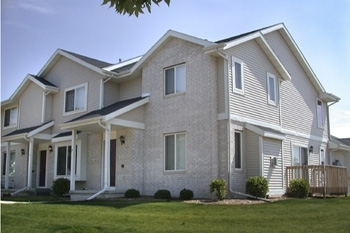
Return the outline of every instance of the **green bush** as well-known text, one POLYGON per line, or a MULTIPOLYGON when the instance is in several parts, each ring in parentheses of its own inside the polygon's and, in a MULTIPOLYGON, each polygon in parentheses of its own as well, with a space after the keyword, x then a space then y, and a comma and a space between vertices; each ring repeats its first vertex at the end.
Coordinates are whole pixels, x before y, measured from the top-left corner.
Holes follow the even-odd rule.
POLYGON ((194 196, 193 191, 185 188, 186 189, 181 190, 180 193, 180 199, 183 200, 191 200, 194 196))
POLYGON ((154 198, 157 199, 169 199, 171 198, 171 194, 169 190, 161 189, 162 190, 158 190, 154 195, 154 198))
POLYGON ((268 182, 266 178, 261 176, 255 176, 253 177, 249 177, 246 181, 246 193, 257 197, 265 198, 268 191, 269 191, 268 182))
POLYGON ((209 184, 210 188, 210 192, 212 193, 216 191, 217 192, 216 195, 219 200, 223 200, 226 195, 226 181, 223 179, 213 179, 209 184))
POLYGON ((126 191, 125 194, 125 198, 140 198, 140 192, 138 190, 134 189, 130 189, 126 191))
POLYGON ((294 179, 290 181, 289 188, 290 195, 294 197, 301 198, 305 198, 307 197, 310 190, 310 186, 309 184, 306 180, 302 179, 294 179))
POLYGON ((64 178, 59 178, 53 181, 52 190, 55 195, 59 196, 63 196, 63 195, 68 193, 70 189, 70 181, 68 179, 64 178))

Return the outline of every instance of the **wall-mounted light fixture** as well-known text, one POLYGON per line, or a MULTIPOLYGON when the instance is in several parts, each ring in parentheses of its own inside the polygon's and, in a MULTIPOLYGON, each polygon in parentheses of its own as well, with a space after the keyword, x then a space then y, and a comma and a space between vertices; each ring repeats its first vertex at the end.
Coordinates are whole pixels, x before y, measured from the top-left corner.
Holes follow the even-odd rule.
POLYGON ((21 152, 22 157, 24 154, 25 156, 25 151, 22 147, 21 152))
POLYGON ((313 146, 310 146, 309 151, 310 154, 312 154, 314 149, 313 146))
POLYGON ((48 151, 51 152, 53 151, 53 149, 52 145, 49 145, 48 147, 48 151))
POLYGON ((125 136, 122 135, 119 137, 121 145, 125 144, 125 136))

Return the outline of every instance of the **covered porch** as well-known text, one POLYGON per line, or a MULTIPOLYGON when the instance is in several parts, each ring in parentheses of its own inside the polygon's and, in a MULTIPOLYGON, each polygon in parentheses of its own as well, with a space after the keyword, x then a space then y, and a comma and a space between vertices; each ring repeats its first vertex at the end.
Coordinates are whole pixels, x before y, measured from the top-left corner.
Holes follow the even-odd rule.
POLYGON ((323 196, 335 194, 338 195, 347 195, 348 191, 348 182, 347 180, 348 172, 346 167, 329 165, 305 165, 301 166, 286 166, 286 178, 287 192, 289 192, 289 184, 291 180, 296 179, 304 179, 309 183, 310 187, 310 194, 322 194, 323 196))

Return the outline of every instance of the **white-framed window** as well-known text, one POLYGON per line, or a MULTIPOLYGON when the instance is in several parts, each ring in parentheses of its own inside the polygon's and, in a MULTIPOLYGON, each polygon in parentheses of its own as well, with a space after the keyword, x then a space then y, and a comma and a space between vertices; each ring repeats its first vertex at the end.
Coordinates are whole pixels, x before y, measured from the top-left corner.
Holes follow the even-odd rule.
POLYGON ((88 85, 87 83, 69 88, 66 89, 64 95, 64 111, 65 115, 86 111, 87 109, 87 91, 88 85))
POLYGON ((233 91, 238 93, 243 94, 244 92, 244 77, 243 66, 243 62, 240 60, 236 58, 232 57, 232 68, 231 66, 232 77, 233 91))
POLYGON ((18 116, 18 108, 19 107, 15 106, 4 110, 4 114, 3 119, 4 119, 3 123, 3 127, 6 128, 16 127, 17 126, 18 116))
MULTIPOLYGON (((58 177, 65 177, 69 178, 71 174, 71 162, 72 148, 70 143, 72 143, 69 141, 61 143, 57 143, 55 146, 55 176, 58 177)), ((76 150, 75 157, 76 155, 75 162, 76 160, 75 167, 75 175, 79 175, 77 173, 77 167, 80 162, 81 144, 79 140, 76 145, 76 150)))
POLYGON ((297 166, 308 165, 308 151, 307 147, 305 147, 297 145, 292 145, 292 166, 297 166))
MULTIPOLYGON (((9 172, 9 174, 8 172, 9 176, 14 176, 15 174, 15 155, 16 155, 15 151, 11 151, 10 154, 9 172)), ((5 176, 6 174, 6 166, 7 156, 6 151, 4 154, 3 152, 2 161, 2 175, 5 176)))
POLYGON ((235 132, 235 150, 235 156, 234 154, 235 160, 235 169, 239 169, 238 170, 242 169, 242 132, 235 132))
POLYGON ((185 170, 185 160, 186 160, 185 156, 186 138, 186 134, 184 133, 178 133, 176 134, 171 134, 165 135, 165 170, 168 171, 172 171, 185 170))
POLYGON ((164 95, 168 95, 187 92, 186 91, 186 65, 184 64, 180 64, 182 65, 178 65, 168 68, 164 69, 164 95))
POLYGON ((322 101, 319 99, 316 100, 317 104, 317 123, 319 128, 323 128, 324 126, 324 120, 323 105, 322 101))
POLYGON ((277 105, 277 81, 276 76, 270 73, 267 73, 267 93, 268 103, 273 105, 277 105))
POLYGON ((325 164, 325 151, 322 147, 320 150, 320 163, 321 165, 325 164))

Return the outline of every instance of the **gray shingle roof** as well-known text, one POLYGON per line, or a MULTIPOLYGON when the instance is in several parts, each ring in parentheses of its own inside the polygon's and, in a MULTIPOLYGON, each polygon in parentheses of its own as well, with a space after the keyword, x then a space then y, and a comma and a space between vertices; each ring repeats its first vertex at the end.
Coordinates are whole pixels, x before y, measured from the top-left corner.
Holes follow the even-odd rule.
POLYGON ((43 124, 30 127, 19 129, 12 132, 8 134, 4 135, 4 137, 16 135, 27 133, 29 133, 34 130, 45 125, 50 122, 52 122, 50 121, 48 122, 47 122, 43 124))
POLYGON ((58 87, 45 79, 34 75, 30 75, 39 81, 40 82, 47 86, 58 87))
POLYGON ((61 49, 61 50, 74 56, 79 59, 84 61, 90 64, 99 68, 103 68, 111 65, 113 64, 106 62, 102 61, 92 58, 78 54, 65 50, 61 49))

